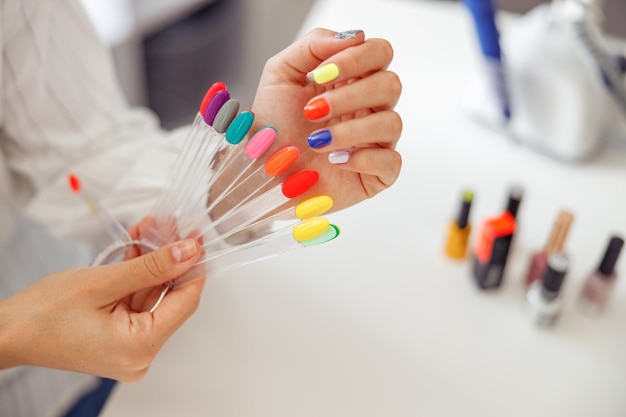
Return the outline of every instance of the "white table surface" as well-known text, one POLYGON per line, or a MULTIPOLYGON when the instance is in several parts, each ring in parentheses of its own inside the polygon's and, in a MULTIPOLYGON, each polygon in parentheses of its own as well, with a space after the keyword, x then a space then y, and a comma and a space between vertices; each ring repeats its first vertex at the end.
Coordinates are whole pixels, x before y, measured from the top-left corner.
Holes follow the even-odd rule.
MULTIPOLYGON (((342 237, 327 245, 297 251, 222 274, 208 281, 200 310, 166 345, 143 382, 119 386, 105 410, 103 417, 144 416, 278 417, 379 416, 626 417, 626 277, 617 283, 609 308, 602 317, 590 318, 577 311, 575 300, 583 280, 597 266, 611 233, 626 234, 626 148, 615 145, 585 165, 564 165, 545 158, 469 121, 460 108, 469 72, 478 60, 473 29, 463 9, 456 3, 413 0, 319 0, 303 25, 302 33, 318 25, 338 30, 363 28, 368 36, 389 38, 396 52, 392 68, 403 79, 403 96, 397 108, 405 124, 399 148, 405 160, 402 175, 394 186, 377 197, 329 218, 342 227, 342 237), (518 217, 521 224, 502 289, 489 293, 479 292, 469 274, 469 262, 451 262, 441 252, 448 220, 457 214, 460 190, 470 186, 477 193, 471 216, 473 223, 504 208, 508 186, 516 182, 524 186, 525 194, 518 217), (570 208, 576 216, 567 245, 573 262, 564 287, 565 305, 561 319, 553 329, 537 330, 525 319, 523 279, 531 252, 543 246, 559 209, 570 208)), ((626 257, 623 253, 617 267, 626 275, 626 257)))

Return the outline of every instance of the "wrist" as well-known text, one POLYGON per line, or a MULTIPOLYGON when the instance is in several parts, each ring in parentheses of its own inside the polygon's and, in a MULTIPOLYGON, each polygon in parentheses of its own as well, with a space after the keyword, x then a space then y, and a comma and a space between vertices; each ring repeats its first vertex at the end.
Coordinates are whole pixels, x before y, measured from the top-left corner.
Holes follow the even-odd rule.
POLYGON ((6 299, 0 300, 0 369, 4 369, 26 364, 21 356, 21 344, 20 339, 26 332, 19 329, 23 327, 23 323, 16 319, 17 314, 14 305, 14 296, 6 299))

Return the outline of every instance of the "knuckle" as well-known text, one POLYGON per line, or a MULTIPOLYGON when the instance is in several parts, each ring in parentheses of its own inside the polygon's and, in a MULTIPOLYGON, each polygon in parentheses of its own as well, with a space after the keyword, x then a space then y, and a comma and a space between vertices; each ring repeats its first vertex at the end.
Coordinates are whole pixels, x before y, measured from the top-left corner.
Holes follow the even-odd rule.
POLYGON ((391 44, 388 40, 384 39, 378 39, 377 45, 380 51, 381 56, 383 56, 386 62, 391 62, 394 56, 394 50, 391 44))
POLYGON ((163 264, 159 261, 154 252, 143 256, 142 258, 142 264, 143 268, 148 274, 156 279, 163 277, 166 273, 166 269, 163 264))
POLYGON ((377 158, 375 158, 375 154, 370 152, 366 152, 363 156, 363 160, 362 162, 363 166, 375 166, 380 165, 376 162, 378 162, 377 158))
POLYGON ((198 308, 200 303, 200 298, 198 297, 194 297, 189 300, 188 299, 189 312, 189 316, 190 316, 197 311, 198 308))
POLYGON ((391 71, 386 71, 387 80, 386 85, 387 89, 392 93, 394 97, 400 97, 402 90, 402 83, 399 77, 395 72, 391 71))
POLYGON ((315 38, 321 37, 329 33, 329 31, 320 27, 316 27, 309 31, 308 35, 306 36, 310 37, 315 38))
POLYGON ((123 363, 125 364, 124 368, 127 369, 127 373, 134 373, 140 370, 146 370, 150 367, 156 356, 156 352, 153 352, 137 345, 136 345, 128 349, 128 352, 124 358, 123 363))
POLYGON ((276 54, 269 57, 266 61, 263 68, 263 72, 264 74, 269 73, 280 67, 282 52, 280 52, 276 54))
POLYGON ((127 373, 121 378, 119 380, 123 382, 130 383, 137 382, 143 379, 147 373, 148 369, 149 368, 145 368, 145 369, 130 371, 127 373))
POLYGON ((118 339, 117 343, 114 347, 116 364, 116 368, 120 370, 120 374, 118 379, 124 382, 134 382, 138 381, 144 377, 157 355, 162 344, 158 338, 156 340, 152 335, 151 324, 138 322, 133 325, 133 330, 118 339))
POLYGON ((388 126, 388 130, 393 133, 395 138, 399 137, 403 129, 403 121, 401 117, 397 112, 393 111, 392 110, 389 114, 388 121, 389 125, 388 126))
POLYGON ((392 171, 396 173, 396 179, 402 168, 402 157, 400 153, 396 152, 394 152, 391 161, 390 166, 391 164, 392 171))

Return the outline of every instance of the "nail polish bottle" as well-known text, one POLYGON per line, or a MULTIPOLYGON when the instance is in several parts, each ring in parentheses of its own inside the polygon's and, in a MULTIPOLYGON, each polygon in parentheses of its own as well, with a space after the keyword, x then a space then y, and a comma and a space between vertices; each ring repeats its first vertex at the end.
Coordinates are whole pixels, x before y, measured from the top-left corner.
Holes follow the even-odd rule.
POLYGON ((535 281, 527 293, 527 310, 531 322, 540 327, 552 325, 557 319, 562 307, 561 297, 559 294, 569 265, 569 261, 566 255, 561 252, 553 252, 548 258, 546 269, 541 279, 535 281))
POLYGON ((506 210, 498 216, 489 218, 482 222, 478 230, 476 239, 473 246, 473 275, 480 289, 486 290, 497 288, 501 285, 510 248, 517 225, 516 217, 522 197, 522 188, 514 187, 509 194, 506 210))
POLYGON ((605 308, 617 278, 615 267, 624 243, 623 238, 616 236, 612 236, 610 240, 599 267, 588 277, 583 286, 580 296, 580 305, 588 313, 599 313, 605 308))
POLYGON ((544 249, 533 254, 526 278, 526 285, 529 286, 542 277, 547 265, 547 259, 550 254, 554 252, 563 252, 565 244, 573 219, 572 213, 565 211, 560 211, 553 227, 547 243, 544 249))
POLYGON ((463 194, 461 209, 457 219, 450 222, 445 250, 446 255, 451 258, 459 260, 465 258, 467 250, 467 244, 471 229, 471 225, 469 222, 469 215, 473 198, 473 193, 470 191, 465 191, 463 194))

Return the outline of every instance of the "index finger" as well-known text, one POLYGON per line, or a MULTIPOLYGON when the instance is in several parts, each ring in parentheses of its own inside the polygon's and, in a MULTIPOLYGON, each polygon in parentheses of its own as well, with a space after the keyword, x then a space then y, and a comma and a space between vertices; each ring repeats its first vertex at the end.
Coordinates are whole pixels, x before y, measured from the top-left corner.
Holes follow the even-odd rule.
POLYGON ((336 32, 326 29, 318 28, 312 30, 304 36, 276 55, 268 60, 268 65, 280 66, 284 69, 294 71, 292 79, 303 77, 321 63, 344 49, 363 43, 365 39, 363 31, 359 30, 354 30, 343 32, 336 32))
POLYGON ((318 85, 325 85, 331 83, 339 83, 344 81, 366 77, 369 74, 386 69, 392 61, 394 53, 392 46, 386 39, 368 39, 363 43, 343 50, 326 59, 314 70, 307 74, 308 79, 318 85))

